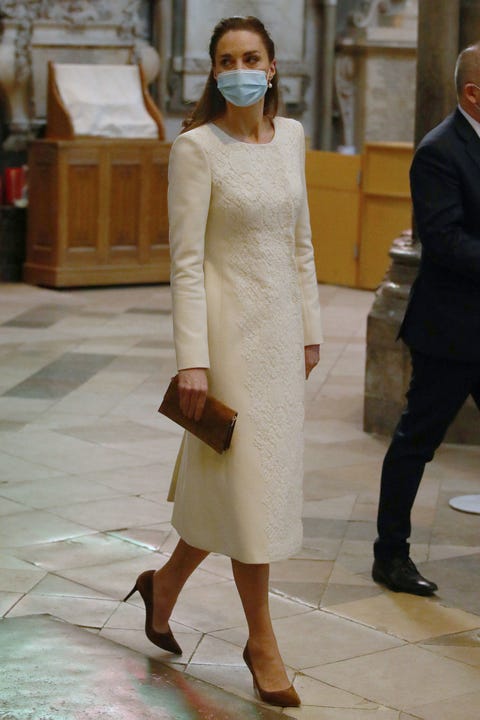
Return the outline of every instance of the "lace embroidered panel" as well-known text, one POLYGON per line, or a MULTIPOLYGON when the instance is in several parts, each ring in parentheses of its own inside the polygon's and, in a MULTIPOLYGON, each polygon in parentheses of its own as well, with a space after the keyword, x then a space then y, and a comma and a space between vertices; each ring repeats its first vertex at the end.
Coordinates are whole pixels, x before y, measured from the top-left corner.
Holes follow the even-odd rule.
POLYGON ((246 367, 245 388, 250 398, 250 422, 255 426, 255 444, 259 455, 263 482, 267 540, 271 557, 284 557, 297 550, 301 542, 301 490, 303 475, 304 363, 301 299, 295 261, 295 226, 303 195, 301 152, 298 135, 288 131, 288 137, 266 146, 258 147, 239 142, 226 144, 214 139, 207 152, 211 163, 213 185, 211 211, 217 218, 223 215, 230 231, 220 251, 230 267, 239 310, 237 321, 242 340, 242 353, 246 367))

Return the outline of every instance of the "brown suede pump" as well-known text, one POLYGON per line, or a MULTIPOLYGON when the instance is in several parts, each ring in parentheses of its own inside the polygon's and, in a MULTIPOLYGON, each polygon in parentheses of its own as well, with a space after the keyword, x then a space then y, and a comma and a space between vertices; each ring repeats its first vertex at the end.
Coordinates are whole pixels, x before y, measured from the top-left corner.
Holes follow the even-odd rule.
POLYGON ((255 671, 252 664, 247 644, 243 652, 243 658, 252 675, 254 687, 256 690, 261 700, 271 705, 282 707, 300 707, 301 701, 293 685, 286 689, 277 691, 267 691, 262 689, 258 682, 255 671))
POLYGON ((178 655, 182 655, 182 651, 169 627, 168 633, 160 633, 153 629, 153 580, 154 570, 148 570, 140 574, 137 579, 135 585, 128 595, 124 598, 124 602, 128 600, 137 590, 140 594, 144 602, 146 611, 145 629, 145 633, 148 639, 154 644, 162 649, 178 655))

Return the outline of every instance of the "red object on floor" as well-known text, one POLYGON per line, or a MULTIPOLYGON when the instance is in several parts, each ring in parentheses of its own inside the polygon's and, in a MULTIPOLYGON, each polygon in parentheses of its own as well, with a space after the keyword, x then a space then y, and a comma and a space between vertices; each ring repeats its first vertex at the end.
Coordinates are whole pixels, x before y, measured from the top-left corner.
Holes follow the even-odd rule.
POLYGON ((5 204, 13 204, 14 202, 22 197, 22 192, 25 182, 25 172, 23 167, 7 167, 4 172, 5 186, 5 204))

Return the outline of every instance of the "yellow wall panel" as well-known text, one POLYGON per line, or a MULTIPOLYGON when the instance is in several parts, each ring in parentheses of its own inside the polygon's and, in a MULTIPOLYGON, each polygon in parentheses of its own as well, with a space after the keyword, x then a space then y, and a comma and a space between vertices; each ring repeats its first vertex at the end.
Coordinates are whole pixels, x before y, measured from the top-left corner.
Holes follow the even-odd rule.
POLYGON ((409 198, 400 198, 372 196, 363 199, 361 237, 357 286, 366 289, 374 289, 380 284, 391 262, 388 254, 393 241, 402 231, 411 227, 411 204, 409 198))
POLYGON ((368 143, 365 147, 363 159, 362 199, 357 286, 366 289, 373 289, 380 284, 390 264, 390 259, 388 253, 394 239, 403 231, 411 227, 411 204, 409 182, 409 170, 413 153, 413 146, 409 143, 368 143))
POLYGON ((367 143, 364 150, 363 177, 362 187, 363 193, 405 197, 410 197, 409 186, 409 170, 412 158, 413 148, 411 143, 367 143))
POLYGON ((308 151, 306 165, 307 184, 317 275, 319 282, 341 285, 356 286, 357 262, 356 258, 359 234, 360 212, 360 191, 358 183, 361 166, 361 157, 316 151, 308 151))

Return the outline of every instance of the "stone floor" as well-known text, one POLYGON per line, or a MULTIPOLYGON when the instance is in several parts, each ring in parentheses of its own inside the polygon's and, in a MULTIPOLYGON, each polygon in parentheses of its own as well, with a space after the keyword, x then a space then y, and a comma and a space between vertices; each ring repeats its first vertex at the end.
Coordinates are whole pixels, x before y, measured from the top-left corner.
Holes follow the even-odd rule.
MULTIPOLYGON (((55 291, 16 284, 0 285, 0 612, 6 620, 0 624, 0 661, 10 662, 16 632, 19 644, 35 654, 29 680, 36 691, 46 669, 60 670, 47 643, 43 657, 31 638, 45 636, 45 615, 65 621, 57 624, 83 647, 91 646, 107 663, 115 656, 124 669, 130 661, 151 679, 142 697, 150 703, 149 713, 116 714, 128 718, 267 718, 275 714, 311 720, 477 720, 480 701, 480 517, 456 512, 447 505, 451 496, 479 492, 480 447, 444 446, 427 470, 415 507, 412 555, 424 571, 441 586, 436 598, 423 598, 391 593, 374 584, 369 575, 380 467, 387 441, 362 432, 362 400, 365 348, 365 319, 372 302, 372 293, 320 286, 326 335, 321 364, 307 383, 306 461, 303 551, 295 558, 272 566, 271 608, 282 653, 304 703, 300 710, 261 710, 252 695, 250 676, 240 657, 247 632, 227 559, 211 555, 188 583, 175 610, 172 627, 185 653, 176 659, 150 645, 143 633, 144 612, 138 595, 121 602, 141 570, 161 565, 177 540, 169 522, 171 508, 165 498, 181 432, 155 411, 174 368, 169 291, 163 286, 55 291), (154 692, 164 677, 181 689, 191 708, 170 712, 154 692), (204 700, 215 696, 217 711, 204 700)), ((0 717, 10 720, 67 718, 69 713, 21 712, 11 692, 0 690, 0 717)), ((75 718, 107 718, 88 710, 75 718)))

